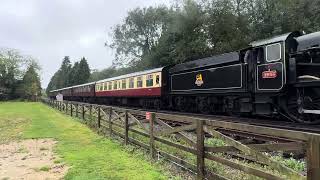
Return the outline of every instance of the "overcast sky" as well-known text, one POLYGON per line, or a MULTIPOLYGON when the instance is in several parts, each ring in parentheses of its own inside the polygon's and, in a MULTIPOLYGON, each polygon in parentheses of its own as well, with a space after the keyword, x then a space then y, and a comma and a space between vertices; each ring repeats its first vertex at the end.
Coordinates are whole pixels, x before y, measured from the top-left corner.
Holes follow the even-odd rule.
POLYGON ((104 43, 111 38, 109 36, 112 27, 122 21, 126 15, 128 11, 138 6, 146 6, 164 4, 169 4, 170 0, 1 0, 0 11, 0 47, 12 48, 20 50, 22 54, 29 55, 37 59, 42 67, 41 77, 42 81, 42 86, 46 89, 51 77, 59 67, 64 56, 69 55, 72 62, 79 60, 83 56, 87 58, 89 64, 91 69, 102 69, 111 65, 114 54, 110 49, 104 47, 104 43))

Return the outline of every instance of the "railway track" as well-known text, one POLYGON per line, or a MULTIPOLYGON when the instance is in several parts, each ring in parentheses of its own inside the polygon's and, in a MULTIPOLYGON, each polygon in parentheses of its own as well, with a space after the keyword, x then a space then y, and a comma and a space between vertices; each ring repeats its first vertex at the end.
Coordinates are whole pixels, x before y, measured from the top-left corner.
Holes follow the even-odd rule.
POLYGON ((274 128, 289 130, 299 131, 313 133, 320 134, 320 125, 308 125, 301 123, 293 122, 286 120, 282 119, 277 120, 273 120, 270 118, 261 118, 261 119, 245 117, 239 117, 220 115, 207 115, 195 113, 179 112, 175 111, 161 110, 156 111, 152 109, 144 109, 129 107, 117 106, 115 107, 130 109, 138 111, 147 111, 160 113, 178 115, 185 116, 189 116, 201 119, 210 120, 229 122, 246 124, 250 125, 267 127, 274 128))
MULTIPOLYGON (((229 122, 235 123, 239 123, 251 125, 282 129, 288 130, 292 130, 296 131, 313 133, 320 134, 320 125, 309 125, 301 123, 293 122, 286 119, 273 120, 270 118, 264 118, 262 117, 260 118, 240 117, 221 115, 202 114, 196 113, 180 112, 168 110, 143 109, 134 107, 122 106, 112 106, 112 107, 128 109, 129 110, 141 111, 146 112, 154 112, 168 114, 185 116, 189 116, 201 119, 210 120, 229 122)), ((98 104, 94 104, 86 103, 85 104, 92 105, 96 105, 98 104)), ((75 102, 78 103, 83 103, 81 102, 75 102)), ((104 105, 107 106, 111 106, 109 105, 104 105)))

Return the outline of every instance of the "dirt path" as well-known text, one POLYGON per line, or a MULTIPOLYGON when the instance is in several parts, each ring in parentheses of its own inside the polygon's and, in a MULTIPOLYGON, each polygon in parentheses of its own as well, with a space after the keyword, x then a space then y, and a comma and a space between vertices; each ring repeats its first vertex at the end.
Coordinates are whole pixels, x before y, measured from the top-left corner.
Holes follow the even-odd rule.
POLYGON ((56 143, 56 141, 49 139, 30 139, 17 142, 12 142, 5 144, 0 144, 0 180, 11 180, 16 179, 23 180, 41 180, 62 179, 66 173, 69 168, 61 162, 58 157, 54 154, 52 150, 56 143))

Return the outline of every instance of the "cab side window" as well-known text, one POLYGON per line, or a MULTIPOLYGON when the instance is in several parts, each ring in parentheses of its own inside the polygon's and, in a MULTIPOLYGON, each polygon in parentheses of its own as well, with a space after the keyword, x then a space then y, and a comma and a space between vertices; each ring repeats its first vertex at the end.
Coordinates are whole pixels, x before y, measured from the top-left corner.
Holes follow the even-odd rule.
POLYGON ((268 62, 277 61, 281 59, 281 45, 280 43, 276 43, 276 44, 267 45, 266 48, 266 61, 268 62))

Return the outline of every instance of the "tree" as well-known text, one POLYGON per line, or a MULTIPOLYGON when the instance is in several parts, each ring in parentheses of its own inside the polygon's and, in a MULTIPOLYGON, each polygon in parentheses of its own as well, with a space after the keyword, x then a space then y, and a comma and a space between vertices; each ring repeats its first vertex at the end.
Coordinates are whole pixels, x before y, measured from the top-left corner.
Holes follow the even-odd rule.
POLYGON ((59 88, 63 88, 68 86, 72 84, 70 84, 70 78, 69 80, 70 75, 69 75, 72 68, 71 62, 70 61, 69 56, 65 56, 63 60, 62 64, 60 68, 60 73, 58 77, 59 77, 58 82, 56 83, 58 83, 57 87, 59 88))
POLYGON ((23 92, 22 97, 34 101, 38 100, 36 99, 41 96, 41 85, 39 76, 34 66, 32 65, 30 65, 27 70, 23 78, 21 86, 23 87, 23 92))
POLYGON ((69 77, 70 85, 75 85, 79 84, 79 78, 80 72, 79 70, 80 66, 79 62, 75 62, 75 63, 72 68, 69 74, 69 77))
POLYGON ((87 60, 83 57, 80 61, 79 65, 78 76, 78 82, 76 83, 80 84, 87 83, 90 77, 90 70, 87 60))
POLYGON ((82 83, 87 83, 90 77, 90 69, 87 61, 84 57, 79 61, 81 62, 76 62, 72 67, 72 65, 68 56, 65 56, 59 69, 52 77, 46 89, 47 94, 48 93, 52 90, 58 89, 75 85, 84 84, 82 83))
POLYGON ((35 68, 40 69, 39 65, 36 62, 32 57, 24 56, 17 50, 11 49, 0 49, 0 99, 11 99, 17 97, 16 90, 18 86, 19 82, 22 78, 24 73, 25 73, 25 68, 23 67, 29 67, 27 66, 33 64, 35 68))
POLYGON ((70 61, 69 56, 65 56, 63 59, 62 63, 59 69, 54 75, 51 79, 49 83, 47 89, 46 87, 46 92, 48 93, 52 90, 58 89, 70 86, 71 84, 70 75, 71 69, 72 71, 72 66, 70 61))
POLYGON ((141 60, 144 56, 148 55, 153 47, 157 44, 160 37, 162 33, 167 27, 168 9, 163 6, 158 7, 137 8, 129 12, 124 24, 120 24, 114 27, 112 35, 113 39, 111 43, 106 45, 116 50, 116 54, 115 59, 113 63, 116 65, 121 66, 141 60))

